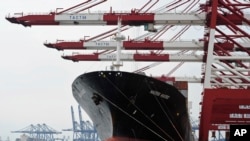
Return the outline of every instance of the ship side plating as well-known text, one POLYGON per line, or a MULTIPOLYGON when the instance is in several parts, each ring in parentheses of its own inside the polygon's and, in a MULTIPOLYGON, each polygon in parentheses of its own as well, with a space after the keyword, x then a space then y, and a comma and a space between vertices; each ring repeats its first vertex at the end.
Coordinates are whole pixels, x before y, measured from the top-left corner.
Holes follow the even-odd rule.
POLYGON ((168 140, 179 141, 192 141, 193 138, 188 116, 187 103, 185 96, 178 91, 174 86, 147 76, 139 74, 125 72, 111 71, 97 71, 80 75, 72 84, 73 95, 77 101, 90 117, 94 124, 100 137, 104 141, 113 138, 121 138, 129 140, 135 139, 137 140, 160 141, 168 140))

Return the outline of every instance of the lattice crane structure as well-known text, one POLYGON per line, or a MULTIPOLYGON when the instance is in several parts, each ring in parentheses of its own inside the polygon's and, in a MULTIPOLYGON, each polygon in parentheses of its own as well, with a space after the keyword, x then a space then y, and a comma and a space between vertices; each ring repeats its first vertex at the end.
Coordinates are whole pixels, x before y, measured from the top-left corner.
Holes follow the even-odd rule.
POLYGON ((8 136, 7 139, 2 140, 1 135, 0 137, 0 141, 10 141, 10 138, 8 136))
POLYGON ((24 133, 28 134, 30 138, 38 141, 54 141, 57 139, 53 137, 55 136, 53 135, 57 134, 61 134, 63 132, 59 132, 45 124, 40 124, 34 125, 33 124, 29 125, 29 126, 22 129, 16 131, 12 131, 12 133, 24 133))
MULTIPOLYGON (((17 13, 13 16, 9 15, 6 19, 13 23, 25 26, 50 25, 58 26, 65 25, 74 25, 83 26, 88 25, 103 26, 116 25, 121 18, 121 23, 120 32, 128 30, 133 26, 144 26, 145 31, 149 31, 145 35, 132 39, 128 38, 120 41, 121 50, 120 57, 120 61, 136 61, 165 62, 181 62, 175 70, 179 68, 184 62, 197 62, 202 63, 202 78, 195 82, 203 83, 204 87, 202 95, 199 132, 199 141, 208 141, 209 131, 222 130, 228 131, 231 124, 250 124, 250 66, 249 68, 250 54, 250 2, 246 0, 207 0, 199 4, 200 0, 178 0, 170 2, 155 10, 151 10, 159 0, 154 1, 150 0, 139 9, 133 9, 129 12, 125 13, 114 11, 110 7, 110 11, 105 13, 92 13, 86 10, 106 1, 107 0, 88 0, 80 4, 69 8, 65 10, 58 9, 54 12, 43 15, 26 15, 22 13, 17 13), (204 36, 190 41, 176 41, 180 36, 188 30, 192 26, 202 26, 204 30, 204 36), (168 41, 160 41, 159 38, 172 31, 168 30, 177 26, 182 27, 180 31, 168 41), (181 12, 173 11, 179 7, 183 8, 181 12), (178 51, 171 54, 165 51, 178 51), (128 50, 131 52, 123 53, 128 50)), ((105 40, 106 38, 117 34, 118 27, 109 31, 88 39, 83 39, 73 42, 59 40, 55 43, 49 43, 47 42, 43 45, 60 50, 99 50, 89 54, 76 54, 61 56, 65 59, 75 61, 114 61, 117 56, 116 50, 117 42, 113 40, 105 40)), ((149 68, 145 66, 142 70, 149 68)), ((169 79, 168 75, 165 79, 169 79)), ((190 77, 186 81, 191 80, 190 77)), ((157 65, 155 64, 150 67, 157 65)))
POLYGON ((82 116, 82 114, 80 106, 78 106, 79 119, 79 123, 77 122, 75 118, 74 111, 73 107, 71 105, 71 112, 73 128, 71 129, 63 129, 63 131, 73 131, 73 141, 100 141, 99 137, 98 137, 96 129, 95 129, 93 124, 89 121, 83 121, 82 116))

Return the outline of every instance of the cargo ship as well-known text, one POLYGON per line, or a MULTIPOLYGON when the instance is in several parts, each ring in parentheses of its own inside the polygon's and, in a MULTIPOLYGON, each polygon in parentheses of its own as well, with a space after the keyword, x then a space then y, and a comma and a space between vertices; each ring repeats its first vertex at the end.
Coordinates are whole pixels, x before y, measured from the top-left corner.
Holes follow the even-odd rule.
POLYGON ((93 122, 101 141, 192 141, 194 140, 190 124, 187 106, 187 82, 185 88, 186 89, 178 90, 178 86, 182 83, 173 82, 169 84, 158 79, 141 74, 118 71, 96 71, 83 74, 77 77, 72 84, 72 89, 73 95, 76 100, 89 116, 93 122))

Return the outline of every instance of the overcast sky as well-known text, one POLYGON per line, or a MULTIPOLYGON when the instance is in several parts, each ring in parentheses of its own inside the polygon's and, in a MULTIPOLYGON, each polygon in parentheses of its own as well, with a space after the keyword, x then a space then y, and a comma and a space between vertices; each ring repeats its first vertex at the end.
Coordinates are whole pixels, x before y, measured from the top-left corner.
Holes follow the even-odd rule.
MULTIPOLYGON (((96 27, 92 28, 80 26, 48 26, 24 27, 20 25, 12 24, 4 19, 9 13, 22 12, 26 13, 33 12, 49 12, 55 10, 55 8, 66 8, 82 2, 81 0, 63 0, 57 1, 50 0, 46 1, 42 0, 27 0, 23 1, 17 0, 9 0, 1 3, 0 8, 1 9, 0 16, 2 19, 0 23, 1 42, 0 69, 0 136, 4 141, 8 136, 12 141, 21 134, 11 134, 10 131, 19 130, 31 124, 40 124, 45 123, 59 131, 72 127, 70 111, 70 107, 72 104, 77 112, 77 104, 72 95, 71 90, 71 85, 74 79, 82 73, 97 70, 104 70, 107 64, 100 62, 88 62, 74 63, 70 61, 64 60, 60 57, 62 53, 55 50, 44 47, 43 44, 46 40, 53 42, 57 39, 76 40, 85 36, 93 36, 104 31, 105 27, 96 27)), ((108 11, 110 6, 113 6, 113 10, 139 8, 145 1, 142 0, 138 1, 128 0, 124 1, 120 0, 109 0, 106 3, 94 8, 93 11, 104 10, 108 11)), ((196 119, 199 112, 199 107, 201 88, 201 84, 190 85, 189 98, 193 103, 193 107, 192 114, 196 119)), ((201 67, 198 65, 189 64, 184 65, 181 72, 178 70, 175 74, 181 76, 189 76, 195 75, 200 76, 200 71, 201 67)), ((169 68, 167 63, 146 72, 149 74, 166 74, 168 69, 165 70, 161 68, 169 68)), ((143 65, 143 63, 137 65, 125 63, 126 70, 130 71, 143 65)), ((131 32, 135 35, 140 34, 141 30, 136 30, 131 32)), ((201 35, 203 35, 203 31, 200 31, 201 35)))

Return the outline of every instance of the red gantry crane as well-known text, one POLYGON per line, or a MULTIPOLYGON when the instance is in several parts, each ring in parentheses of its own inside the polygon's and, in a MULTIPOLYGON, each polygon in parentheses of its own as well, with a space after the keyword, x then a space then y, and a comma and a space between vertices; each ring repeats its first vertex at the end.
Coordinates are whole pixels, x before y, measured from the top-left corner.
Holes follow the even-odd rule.
MULTIPOLYGON (((155 63, 139 70, 145 70, 161 63, 170 61, 181 62, 168 74, 171 74, 183 64, 182 62, 198 62, 203 63, 203 77, 198 81, 204 83, 204 89, 202 95, 200 118, 199 137, 199 141, 208 141, 209 131, 224 130, 228 133, 231 124, 250 124, 250 67, 249 63, 250 59, 250 32, 249 28, 250 24, 250 2, 242 0, 207 0, 199 5, 199 9, 195 11, 190 12, 200 0, 175 0, 153 11, 149 11, 159 0, 154 1, 150 0, 139 9, 132 9, 130 12, 124 13, 114 11, 110 7, 110 11, 105 13, 93 13, 86 10, 107 1, 108 0, 88 0, 82 3, 64 10, 57 10, 46 15, 26 15, 22 13, 6 16, 7 21, 25 26, 48 25, 91 25, 98 26, 103 25, 118 25, 118 28, 113 29, 90 39, 85 39, 74 42, 59 40, 55 43, 45 43, 45 46, 61 50, 102 50, 99 52, 94 52, 90 54, 77 54, 62 56, 63 58, 75 61, 116 61, 115 65, 118 71, 122 61, 151 61, 155 63), (204 26, 204 36, 192 41, 176 41, 184 32, 188 32, 189 26, 204 26), (132 26, 143 26, 149 33, 141 38, 125 40, 125 37, 121 35, 122 31, 128 30, 132 26), (177 33, 173 40, 165 41, 157 40, 166 34, 169 29, 176 25, 183 26, 182 30, 177 33), (164 52, 167 50, 181 51, 183 53, 176 53, 172 54, 164 52), (171 12, 178 7, 184 8, 183 12, 171 12), (114 40, 102 40, 115 34, 114 40), (124 53, 120 50, 125 50, 134 51, 133 53, 129 52, 124 53), (197 50, 202 52, 202 54, 195 54, 197 50)), ((167 75, 158 78, 163 80, 188 80, 167 75)), ((197 82, 197 79, 192 80, 197 82)))
MULTIPOLYGON (((229 124, 250 124, 249 112, 250 108, 246 108, 250 105, 250 78, 249 61, 247 61, 250 57, 250 49, 239 43, 243 42, 249 42, 250 33, 249 30, 244 30, 244 27, 250 27, 250 22, 244 13, 250 10, 250 3, 246 1, 216 0, 208 1, 202 6, 207 13, 207 17, 210 17, 205 27, 205 33, 204 38, 207 57, 205 63, 204 87, 201 112, 200 125, 199 140, 204 141, 208 140, 208 130, 218 130, 216 129, 228 130, 229 124), (220 44, 227 42, 236 45, 232 51, 225 50, 220 44), (225 23, 223 31, 218 21, 225 23), (237 19, 237 23, 233 22, 230 17, 237 19), (244 25, 240 25, 240 21, 244 21, 244 25), (241 55, 239 57, 236 53, 241 55), (229 58, 226 60, 222 59, 229 58)), ((228 47, 233 47, 228 45, 228 47)))
MULTIPOLYGON (((59 8, 54 12, 49 13, 44 15, 26 15, 22 13, 15 13, 13 16, 9 15, 6 19, 12 23, 21 24, 24 26, 47 25, 107 25, 117 25, 118 18, 122 18, 122 25, 127 25, 136 26, 143 25, 148 28, 149 31, 152 30, 154 25, 167 25, 165 24, 172 25, 205 25, 207 22, 212 20, 211 17, 207 17, 207 12, 199 13, 158 13, 142 12, 139 10, 134 9, 129 13, 117 13, 111 9, 109 13, 92 13, 86 12, 86 10, 108 0, 101 0, 99 2, 92 4, 94 0, 88 0, 80 4, 59 12, 59 8)), ((236 16, 233 12, 223 16, 230 20, 233 24, 243 25, 244 21, 236 16)), ((226 25, 227 23, 220 17, 216 17, 216 24, 221 25, 226 25)), ((250 19, 249 14, 245 14, 241 16, 248 19, 250 19)), ((204 8, 208 8, 205 5, 204 8)))

